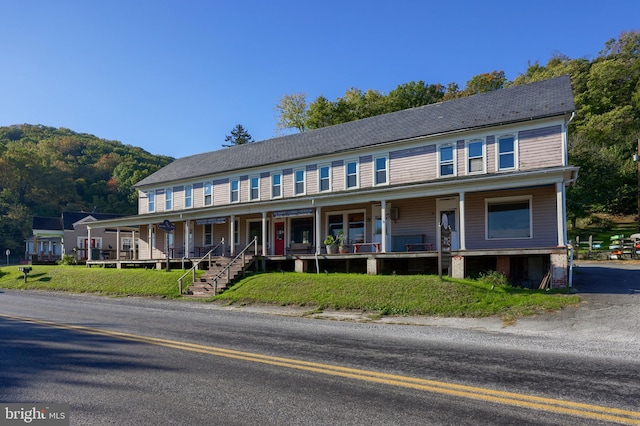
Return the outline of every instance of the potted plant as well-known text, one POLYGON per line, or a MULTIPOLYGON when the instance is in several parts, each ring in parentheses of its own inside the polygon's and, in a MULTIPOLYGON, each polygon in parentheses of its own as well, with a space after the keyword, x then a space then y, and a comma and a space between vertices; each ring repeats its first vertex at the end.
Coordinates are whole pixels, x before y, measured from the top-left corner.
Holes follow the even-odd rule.
POLYGON ((344 242, 344 235, 342 231, 339 231, 335 238, 333 235, 329 235, 325 238, 324 243, 326 247, 327 254, 338 254, 339 247, 343 246, 344 242))

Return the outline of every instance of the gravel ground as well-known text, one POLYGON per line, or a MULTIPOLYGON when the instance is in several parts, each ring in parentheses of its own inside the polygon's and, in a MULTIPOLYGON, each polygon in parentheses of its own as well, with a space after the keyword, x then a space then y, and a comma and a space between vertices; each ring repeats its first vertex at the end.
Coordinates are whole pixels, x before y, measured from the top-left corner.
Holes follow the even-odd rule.
POLYGON ((531 317, 521 318, 513 323, 504 323, 500 318, 454 318, 391 316, 372 319, 369 314, 351 311, 325 311, 321 313, 309 313, 309 308, 259 306, 237 307, 226 307, 221 309, 235 309, 289 316, 307 316, 320 319, 376 322, 383 323, 449 327, 508 334, 555 337, 563 340, 611 342, 626 343, 640 346, 640 261, 625 261, 589 262, 581 261, 574 265, 574 275, 572 291, 580 296, 582 300, 578 306, 531 317))

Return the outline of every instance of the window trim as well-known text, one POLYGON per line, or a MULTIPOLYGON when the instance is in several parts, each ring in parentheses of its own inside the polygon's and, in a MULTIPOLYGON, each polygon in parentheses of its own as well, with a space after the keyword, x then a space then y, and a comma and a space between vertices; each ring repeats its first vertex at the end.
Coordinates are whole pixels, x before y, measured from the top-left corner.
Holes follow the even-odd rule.
POLYGON ((260 199, 260 188, 261 180, 259 175, 254 175, 249 177, 248 182, 249 180, 249 201, 259 201, 260 199), (258 185, 254 188, 253 186, 254 180, 257 184, 258 185), (254 195, 254 190, 255 192, 255 198, 254 195))
POLYGON ((302 168, 298 168, 293 171, 293 192, 294 196, 301 196, 306 195, 306 169, 302 168), (298 193, 298 188, 297 188, 299 183, 303 184, 302 185, 302 191, 298 193), (298 181, 298 173, 302 173, 302 182, 298 181))
POLYGON ((331 169, 331 165, 329 164, 320 164, 322 165, 318 165, 318 192, 321 193, 331 192, 332 188, 331 175, 332 170, 331 169), (322 189, 322 183, 323 179, 321 174, 322 170, 323 169, 327 169, 328 173, 328 175, 326 179, 328 184, 328 188, 326 189, 322 189))
POLYGON ((518 170, 518 160, 519 156, 518 149, 518 140, 516 134, 504 134, 496 137, 496 171, 511 171, 518 170), (513 154, 513 166, 504 168, 500 167, 500 158, 504 154, 500 152, 500 141, 504 139, 508 139, 513 138, 513 151, 506 152, 505 154, 513 154))
POLYGON ((438 177, 453 177, 457 176, 457 170, 456 163, 457 153, 456 144, 452 142, 444 143, 438 146, 438 177), (451 160, 447 160, 445 164, 442 159, 442 148, 451 148, 452 152, 452 156, 451 160), (444 175, 442 173, 442 166, 445 165, 449 165, 449 162, 452 167, 452 173, 444 175))
POLYGON ((485 199, 485 240, 490 241, 513 240, 529 240, 533 239, 533 195, 521 195, 523 196, 499 197, 485 199), (498 237, 490 237, 489 220, 489 206, 492 204, 503 204, 520 203, 525 201, 528 203, 529 209, 529 236, 498 237))
POLYGON ((184 190, 184 207, 185 209, 189 209, 193 207, 193 185, 185 185, 184 190))
POLYGON ((373 157, 373 186, 382 186, 389 185, 389 159, 388 155, 381 155, 373 157), (383 182, 378 182, 378 173, 379 171, 377 167, 378 160, 382 160, 381 159, 385 160, 385 165, 384 169, 385 181, 383 182))
POLYGON ((174 201, 174 193, 173 188, 165 188, 164 195, 165 193, 165 210, 163 211, 173 211, 174 201))
POLYGON ((149 190, 151 191, 147 191, 147 211, 150 213, 154 213, 156 210, 155 204, 156 202, 156 191, 154 190, 149 190))
POLYGON ((486 174, 486 142, 484 138, 478 138, 465 141, 465 170, 466 174, 486 174), (481 145, 481 153, 480 157, 475 156, 471 158, 470 151, 470 145, 474 144, 479 142, 481 145), (470 166, 471 160, 480 158, 482 163, 482 169, 477 171, 472 171, 470 166))
POLYGON ((346 190, 350 190, 359 189, 360 185, 360 172, 359 159, 349 159, 344 162, 345 184, 344 185, 346 190), (349 177, 351 176, 349 172, 349 164, 355 164, 355 186, 349 186, 349 177))
POLYGON ((240 180, 239 178, 229 179, 229 202, 233 204, 241 202, 240 201, 240 180), (233 190, 234 184, 234 182, 237 187, 237 189, 233 190), (234 200, 234 193, 236 193, 236 200, 234 200))
POLYGON ((212 206, 213 204, 213 183, 211 182, 204 182, 203 187, 203 205, 206 206, 212 206), (208 203, 207 202, 207 197, 208 195, 210 199, 208 203), (207 188, 209 188, 209 194, 207 194, 207 188))

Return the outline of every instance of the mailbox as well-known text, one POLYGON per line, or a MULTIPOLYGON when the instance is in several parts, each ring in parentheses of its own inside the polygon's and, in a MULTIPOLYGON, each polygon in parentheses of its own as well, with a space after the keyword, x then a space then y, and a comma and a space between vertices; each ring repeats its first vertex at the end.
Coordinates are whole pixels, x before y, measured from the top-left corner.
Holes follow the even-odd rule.
POLYGON ((18 267, 19 271, 23 273, 24 277, 24 281, 26 284, 28 274, 32 271, 32 267, 18 267))

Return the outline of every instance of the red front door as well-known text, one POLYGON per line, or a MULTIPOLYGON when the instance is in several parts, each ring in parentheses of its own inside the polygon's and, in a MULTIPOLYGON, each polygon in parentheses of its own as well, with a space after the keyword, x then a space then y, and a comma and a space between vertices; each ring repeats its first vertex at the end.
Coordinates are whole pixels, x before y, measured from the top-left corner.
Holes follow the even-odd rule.
POLYGON ((274 255, 285 255, 285 222, 278 222, 274 224, 275 236, 274 240, 275 242, 274 251, 274 255))

